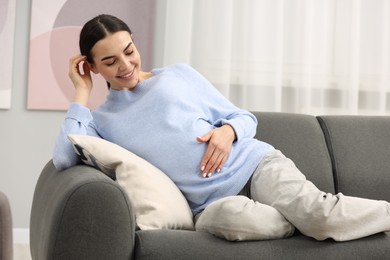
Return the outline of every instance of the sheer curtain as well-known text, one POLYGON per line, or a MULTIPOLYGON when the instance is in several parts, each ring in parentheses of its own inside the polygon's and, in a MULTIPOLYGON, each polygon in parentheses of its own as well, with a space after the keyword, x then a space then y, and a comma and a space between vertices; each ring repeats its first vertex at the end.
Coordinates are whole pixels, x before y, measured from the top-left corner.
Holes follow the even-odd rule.
POLYGON ((238 106, 252 111, 277 111, 316 114, 366 114, 385 115, 390 113, 390 1, 386 0, 166 0, 162 9, 164 19, 162 45, 159 50, 162 54, 161 63, 165 65, 178 62, 189 63, 213 83, 220 92, 238 106))

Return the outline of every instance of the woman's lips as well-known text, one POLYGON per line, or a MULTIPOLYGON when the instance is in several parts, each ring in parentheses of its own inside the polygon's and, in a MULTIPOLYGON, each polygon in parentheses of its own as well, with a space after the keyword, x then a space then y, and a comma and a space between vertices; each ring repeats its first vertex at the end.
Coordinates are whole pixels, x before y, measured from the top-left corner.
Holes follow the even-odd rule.
POLYGON ((126 79, 128 79, 132 78, 133 74, 134 74, 134 70, 132 70, 132 71, 121 76, 119 76, 119 78, 126 79))

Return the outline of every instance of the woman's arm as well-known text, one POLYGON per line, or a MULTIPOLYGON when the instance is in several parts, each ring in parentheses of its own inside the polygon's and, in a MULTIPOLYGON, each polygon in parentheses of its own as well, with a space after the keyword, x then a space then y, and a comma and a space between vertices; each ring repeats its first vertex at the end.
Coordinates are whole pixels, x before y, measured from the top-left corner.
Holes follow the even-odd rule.
POLYGON ((68 111, 66 118, 61 126, 60 133, 56 141, 53 154, 53 162, 55 166, 58 170, 63 170, 67 168, 77 164, 80 162, 78 157, 74 150, 73 146, 68 137, 69 134, 90 135, 94 136, 98 136, 97 132, 92 126, 91 122, 92 120, 92 116, 89 109, 77 103, 72 103, 68 111))
POLYGON ((56 142, 53 154, 53 163, 59 171, 79 163, 79 159, 75 152, 71 143, 68 139, 68 135, 71 134, 91 135, 98 136, 97 132, 91 124, 92 120, 92 116, 90 110, 86 107, 88 102, 93 85, 91 77, 90 67, 84 56, 78 55, 71 58, 69 62, 69 76, 75 88, 75 94, 73 102, 70 106, 66 117, 61 127, 60 133, 56 141, 56 142), (82 65, 82 71, 79 69, 82 65))
POLYGON ((215 171, 219 172, 228 158, 234 141, 238 142, 243 138, 253 138, 256 132, 257 120, 255 116, 249 112, 237 107, 226 98, 204 77, 200 73, 185 64, 182 68, 183 73, 200 93, 200 106, 204 108, 204 111, 207 115, 209 122, 216 128, 196 139, 200 142, 208 143, 208 147, 202 159, 200 166, 203 177, 209 177, 215 171))
POLYGON ((205 77, 188 65, 184 65, 180 68, 183 70, 183 74, 193 85, 198 91, 201 98, 199 99, 201 103, 200 106, 202 106, 210 121, 215 127, 220 127, 228 123, 234 130, 237 142, 242 138, 250 138, 254 137, 256 133, 257 123, 258 123, 256 117, 251 113, 234 105, 234 104, 219 92, 205 77))

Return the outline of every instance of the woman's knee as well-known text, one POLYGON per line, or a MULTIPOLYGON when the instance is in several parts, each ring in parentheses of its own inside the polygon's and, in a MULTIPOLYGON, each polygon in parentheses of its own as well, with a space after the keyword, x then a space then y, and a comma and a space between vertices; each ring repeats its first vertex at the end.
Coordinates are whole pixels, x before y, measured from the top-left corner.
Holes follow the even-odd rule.
POLYGON ((205 231, 217 236, 232 241, 273 239, 282 238, 290 236, 294 233, 295 229, 277 210, 271 207, 252 200, 244 196, 230 196, 214 202, 207 207, 197 220, 195 227, 197 231, 205 231))

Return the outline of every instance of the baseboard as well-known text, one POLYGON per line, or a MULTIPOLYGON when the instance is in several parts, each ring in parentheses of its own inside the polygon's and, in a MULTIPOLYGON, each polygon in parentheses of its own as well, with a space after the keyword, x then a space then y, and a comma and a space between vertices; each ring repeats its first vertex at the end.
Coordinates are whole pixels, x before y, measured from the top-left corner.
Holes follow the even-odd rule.
POLYGON ((14 244, 29 244, 29 229, 27 228, 14 228, 13 231, 13 238, 14 244))

